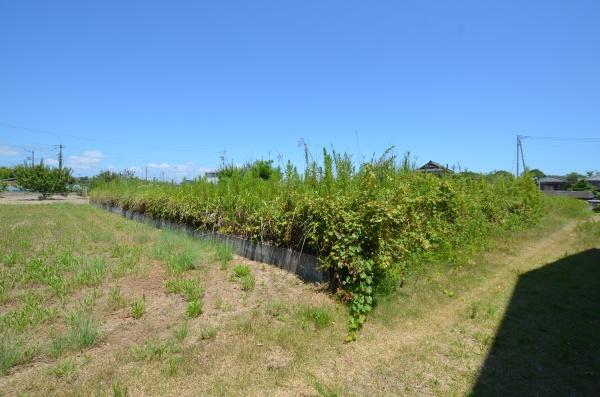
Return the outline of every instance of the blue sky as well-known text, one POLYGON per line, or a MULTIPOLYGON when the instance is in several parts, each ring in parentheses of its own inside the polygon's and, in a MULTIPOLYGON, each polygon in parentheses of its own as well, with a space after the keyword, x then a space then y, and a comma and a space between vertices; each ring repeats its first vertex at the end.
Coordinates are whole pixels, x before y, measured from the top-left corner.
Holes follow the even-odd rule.
POLYGON ((286 158, 302 165, 301 137, 317 152, 326 145, 366 159, 394 144, 399 155, 409 150, 419 164, 430 159, 476 171, 515 170, 515 135, 560 137, 568 140, 525 139, 524 146, 527 164, 551 173, 600 169, 600 2, 596 1, 301 1, 168 1, 102 2, 18 0, 0 2, 0 165, 22 163, 30 147, 51 163, 57 154, 51 145, 64 143, 66 162, 79 175, 92 174, 106 168, 140 170, 149 165, 150 176, 191 177, 205 169, 219 166, 222 150, 227 160, 239 163, 258 158, 286 158))

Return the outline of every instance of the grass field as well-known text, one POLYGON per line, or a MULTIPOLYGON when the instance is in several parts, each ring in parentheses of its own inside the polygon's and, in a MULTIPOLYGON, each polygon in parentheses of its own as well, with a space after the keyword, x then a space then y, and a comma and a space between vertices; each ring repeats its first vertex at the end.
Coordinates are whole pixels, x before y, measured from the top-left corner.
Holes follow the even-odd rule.
POLYGON ((600 325, 600 222, 594 222, 580 207, 565 201, 546 201, 546 215, 540 225, 527 231, 497 235, 487 251, 468 258, 460 266, 434 262, 408 278, 398 292, 382 298, 356 342, 345 345, 347 309, 321 286, 304 284, 294 276, 272 267, 236 257, 225 247, 158 230, 85 205, 0 206, 0 395, 354 395, 506 395, 507 391, 533 395, 552 391, 564 395, 589 395, 600 386, 600 338, 595 331, 600 325))

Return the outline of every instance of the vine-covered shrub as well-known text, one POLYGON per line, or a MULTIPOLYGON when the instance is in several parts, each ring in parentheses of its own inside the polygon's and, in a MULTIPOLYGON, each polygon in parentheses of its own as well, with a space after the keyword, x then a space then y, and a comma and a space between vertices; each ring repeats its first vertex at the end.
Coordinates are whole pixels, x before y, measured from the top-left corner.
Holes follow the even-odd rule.
POLYGON ((353 339, 373 307, 375 291, 384 280, 399 279, 414 266, 440 255, 449 255, 463 248, 480 245, 493 230, 519 228, 535 222, 541 214, 540 194, 534 181, 526 176, 519 178, 501 175, 450 174, 439 176, 413 170, 406 163, 398 167, 394 157, 387 154, 378 160, 363 164, 356 170, 348 156, 324 152, 322 166, 311 160, 302 175, 290 164, 283 170, 273 173, 276 177, 262 178, 252 173, 230 172, 216 183, 201 181, 179 185, 127 179, 116 179, 98 184, 90 193, 94 202, 112 205, 208 230, 237 235, 254 240, 318 254, 324 269, 329 272, 332 286, 350 306, 349 338, 353 339))

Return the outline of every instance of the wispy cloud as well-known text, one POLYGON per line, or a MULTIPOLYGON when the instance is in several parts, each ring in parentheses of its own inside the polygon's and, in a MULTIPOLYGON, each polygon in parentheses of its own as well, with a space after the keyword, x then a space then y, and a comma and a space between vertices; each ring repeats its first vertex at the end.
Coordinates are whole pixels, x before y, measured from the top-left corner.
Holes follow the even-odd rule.
POLYGON ((0 156, 16 156, 20 154, 20 152, 18 149, 5 145, 0 144, 0 156))
POLYGON ((104 157, 102 152, 98 150, 85 150, 81 155, 75 156, 69 156, 67 164, 70 167, 76 169, 89 169, 98 166, 104 157))
POLYGON ((178 164, 174 164, 163 162, 159 163, 148 163, 146 166, 150 169, 156 169, 170 173, 171 173, 177 176, 190 176, 190 174, 194 173, 195 169, 194 165, 192 163, 178 164))

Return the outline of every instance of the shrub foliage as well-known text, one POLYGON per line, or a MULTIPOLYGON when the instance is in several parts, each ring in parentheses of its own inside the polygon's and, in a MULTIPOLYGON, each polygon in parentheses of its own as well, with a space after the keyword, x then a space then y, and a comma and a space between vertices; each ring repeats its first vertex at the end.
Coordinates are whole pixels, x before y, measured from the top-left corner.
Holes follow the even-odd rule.
POLYGON ((60 169, 47 167, 41 164, 32 167, 20 166, 16 167, 14 171, 17 179, 17 184, 22 188, 40 193, 43 199, 53 194, 66 194, 68 191, 68 184, 72 182, 71 170, 67 168, 60 169))
MULTIPOLYGON (((540 194, 534 180, 528 176, 456 174, 438 176, 412 170, 406 158, 400 166, 389 150, 380 158, 355 167, 348 155, 323 150, 322 162, 307 160, 306 170, 301 174, 290 163, 275 172, 263 171, 265 164, 260 165, 261 172, 237 172, 231 169, 221 173, 218 184, 202 181, 180 185, 117 178, 98 185, 91 193, 92 201, 108 204, 190 225, 196 228, 230 234, 316 254, 330 277, 332 287, 350 305, 350 340, 354 337, 373 307, 376 290, 385 281, 398 280, 421 263, 469 247, 480 245, 490 233, 496 230, 522 227, 535 222, 541 214, 540 194)), ((313 158, 307 150, 307 159, 313 158)))

